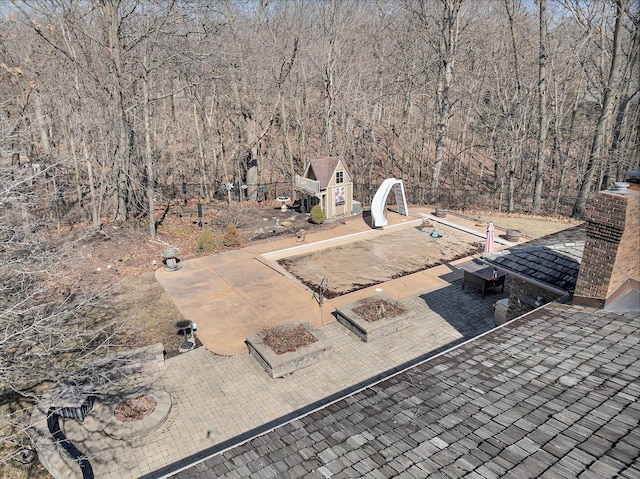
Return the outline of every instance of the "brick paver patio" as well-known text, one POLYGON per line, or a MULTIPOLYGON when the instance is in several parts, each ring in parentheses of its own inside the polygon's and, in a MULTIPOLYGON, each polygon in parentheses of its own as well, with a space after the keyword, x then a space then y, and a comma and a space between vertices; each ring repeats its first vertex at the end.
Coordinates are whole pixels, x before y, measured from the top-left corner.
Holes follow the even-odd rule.
MULTIPOLYGON (((362 342, 336 321, 323 328, 333 345, 332 355, 312 366, 280 379, 272 379, 248 353, 230 357, 219 356, 201 348, 167 360, 166 367, 133 382, 129 388, 132 392, 147 385, 167 391, 173 399, 173 406, 168 419, 158 430, 145 437, 131 440, 116 440, 104 435, 101 428, 88 417, 83 424, 67 420, 63 426, 67 436, 81 451, 89 456, 96 477, 109 478, 162 477, 178 470, 182 465, 248 439, 283 422, 352 392, 429 353, 485 332, 493 327, 493 303, 506 294, 489 295, 483 300, 478 292, 470 289, 462 291, 460 281, 456 280, 449 286, 403 299, 402 303, 417 312, 408 328, 370 343, 362 342)), ((66 477, 82 477, 77 468, 68 470, 66 477)))

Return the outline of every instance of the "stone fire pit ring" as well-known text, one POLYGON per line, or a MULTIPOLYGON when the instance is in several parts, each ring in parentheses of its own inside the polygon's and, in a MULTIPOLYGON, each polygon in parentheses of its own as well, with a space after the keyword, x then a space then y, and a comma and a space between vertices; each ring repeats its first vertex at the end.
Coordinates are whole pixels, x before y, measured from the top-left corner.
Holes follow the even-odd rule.
POLYGON ((518 242, 522 237, 522 233, 520 230, 512 229, 508 229, 505 234, 505 238, 507 241, 514 242, 518 242))
POLYGON ((170 395, 166 391, 160 390, 151 390, 133 393, 123 396, 112 396, 99 398, 94 405, 94 410, 97 418, 104 426, 104 432, 111 437, 118 439, 129 439, 143 437, 158 429, 166 420, 171 410, 172 402, 170 395), (114 413, 117 406, 126 399, 135 398, 141 396, 152 396, 156 401, 156 407, 149 415, 139 420, 124 422, 117 420, 114 413))

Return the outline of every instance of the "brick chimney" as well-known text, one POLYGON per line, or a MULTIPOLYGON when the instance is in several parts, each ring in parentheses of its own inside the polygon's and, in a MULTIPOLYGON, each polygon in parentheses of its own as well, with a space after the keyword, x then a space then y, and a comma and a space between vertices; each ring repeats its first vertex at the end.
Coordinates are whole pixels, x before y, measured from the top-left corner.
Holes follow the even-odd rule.
POLYGON ((628 183, 616 183, 612 189, 600 191, 587 209, 587 236, 573 300, 573 305, 579 305, 603 308, 629 289, 638 289, 640 285, 640 192, 629 189, 628 183))

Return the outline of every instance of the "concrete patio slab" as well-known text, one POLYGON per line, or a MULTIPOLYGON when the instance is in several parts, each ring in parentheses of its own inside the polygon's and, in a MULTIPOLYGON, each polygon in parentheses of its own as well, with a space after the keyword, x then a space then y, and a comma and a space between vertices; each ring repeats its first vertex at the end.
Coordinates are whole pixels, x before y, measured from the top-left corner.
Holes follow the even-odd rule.
MULTIPOLYGON (((298 320, 305 320, 319 327, 335 321, 333 314, 337 306, 374 294, 381 286, 367 288, 329 300, 325 300, 321 308, 308 288, 296 281, 276 263, 276 259, 288 254, 313 251, 385 234, 395 228, 417 226, 427 214, 427 209, 412 211, 412 216, 407 217, 388 211, 388 228, 372 230, 361 217, 348 218, 334 228, 308 235, 304 244, 297 243, 294 237, 180 262, 181 269, 177 271, 157 270, 156 278, 184 316, 198 324, 197 336, 205 348, 217 354, 232 355, 246 352, 245 338, 254 332, 298 320)), ((445 265, 435 269, 384 283, 385 293, 397 299, 446 284, 456 279, 455 272, 445 265)), ((465 228, 482 233, 484 227, 477 227, 462 218, 456 218, 465 228)))

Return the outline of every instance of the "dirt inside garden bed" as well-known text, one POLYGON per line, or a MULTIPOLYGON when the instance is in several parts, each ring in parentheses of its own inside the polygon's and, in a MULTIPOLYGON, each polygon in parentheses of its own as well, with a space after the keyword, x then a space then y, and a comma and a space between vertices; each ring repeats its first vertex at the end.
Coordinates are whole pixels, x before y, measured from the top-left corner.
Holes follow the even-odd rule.
POLYGON ((466 257, 481 252, 483 248, 483 238, 440 224, 434 224, 423 228, 411 227, 387 233, 371 239, 325 249, 311 253, 279 259, 278 263, 296 278, 311 289, 316 290, 324 278, 328 281, 328 286, 324 293, 325 297, 330 299, 345 294, 466 257), (436 228, 439 238, 433 238, 430 233, 436 228))
POLYGON ((295 351, 299 348, 316 342, 317 340, 304 326, 299 325, 295 327, 281 327, 275 328, 265 331, 263 337, 264 343, 274 351, 277 355, 295 351))
POLYGON ((125 400, 116 406, 114 413, 117 420, 123 422, 131 422, 143 419, 153 412, 157 406, 157 402, 152 396, 140 396, 142 397, 130 398, 125 400))
POLYGON ((406 313, 406 309, 399 304, 390 302, 383 299, 378 299, 372 298, 362 302, 360 306, 353 308, 353 312, 368 322, 374 322, 386 318, 392 318, 400 315, 406 313))

